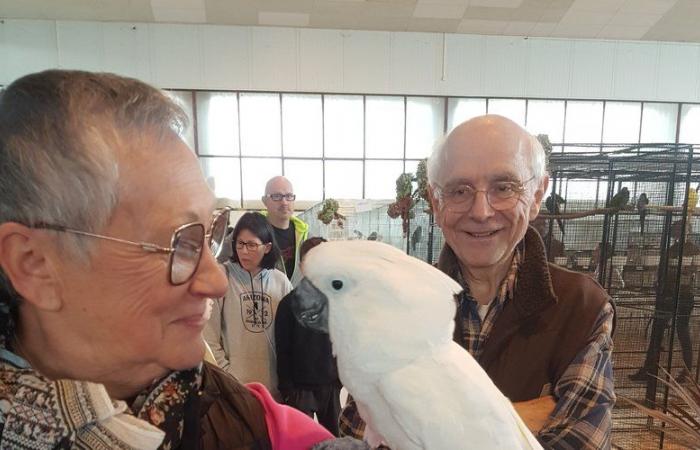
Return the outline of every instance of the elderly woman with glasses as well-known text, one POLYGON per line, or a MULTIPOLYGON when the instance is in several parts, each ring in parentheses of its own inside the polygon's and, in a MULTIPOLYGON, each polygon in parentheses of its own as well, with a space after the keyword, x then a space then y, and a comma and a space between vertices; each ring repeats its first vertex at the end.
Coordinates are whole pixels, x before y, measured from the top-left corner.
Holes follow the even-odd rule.
POLYGON ((244 383, 257 381, 265 385, 275 397, 279 397, 276 370, 276 357, 274 341, 274 320, 280 300, 292 290, 292 286, 286 275, 274 267, 279 258, 279 250, 274 241, 272 227, 261 213, 247 212, 239 219, 232 233, 233 254, 230 260, 224 263, 228 279, 228 290, 223 297, 215 299, 211 316, 204 335, 213 352, 219 366, 244 383))
POLYGON ((262 385, 246 387, 217 367, 203 362, 206 300, 224 295, 228 286, 225 274, 216 261, 227 225, 229 210, 214 210, 215 200, 202 174, 196 157, 179 136, 187 117, 165 94, 141 82, 112 75, 54 70, 25 76, 0 92, 0 449, 229 449, 306 448, 331 436, 304 415, 275 403, 262 385))

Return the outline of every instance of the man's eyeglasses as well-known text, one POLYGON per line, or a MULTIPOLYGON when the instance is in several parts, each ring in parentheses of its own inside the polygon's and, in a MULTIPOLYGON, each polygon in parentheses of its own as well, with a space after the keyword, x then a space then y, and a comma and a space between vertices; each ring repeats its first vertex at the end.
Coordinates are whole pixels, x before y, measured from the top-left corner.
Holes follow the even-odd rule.
POLYGON ((249 252, 253 252, 257 250, 258 248, 262 246, 266 246, 268 244, 262 243, 258 243, 251 241, 247 242, 238 240, 236 243, 236 249, 241 250, 245 247, 249 252))
POLYGON ((59 225, 41 223, 31 226, 31 228, 51 230, 106 240, 128 245, 137 246, 147 252, 169 254, 169 281, 173 286, 181 285, 190 280, 195 273, 200 263, 205 240, 214 257, 218 256, 222 250, 229 219, 231 208, 222 208, 214 213, 209 231, 205 234, 205 226, 200 223, 188 223, 177 228, 171 236, 170 247, 162 247, 155 244, 144 242, 136 242, 118 238, 91 233, 59 225))
POLYGON ((296 197, 296 195, 291 193, 281 194, 283 193, 274 193, 272 194, 267 194, 266 197, 278 202, 284 200, 282 199, 289 201, 294 201, 296 197))
POLYGON ((467 212, 472 208, 478 192, 483 192, 490 207, 498 211, 508 210, 516 206, 517 202, 525 191, 525 185, 536 178, 534 176, 524 182, 510 181, 502 181, 494 183, 487 190, 478 190, 469 185, 464 184, 444 189, 440 188, 436 189, 437 196, 447 209, 453 212, 467 212))

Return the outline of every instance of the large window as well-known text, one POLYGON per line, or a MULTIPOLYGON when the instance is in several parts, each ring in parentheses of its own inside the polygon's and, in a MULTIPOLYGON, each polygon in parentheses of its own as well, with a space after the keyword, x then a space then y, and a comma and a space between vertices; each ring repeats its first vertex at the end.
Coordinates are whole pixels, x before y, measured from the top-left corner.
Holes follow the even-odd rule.
POLYGON ((281 136, 281 107, 279 94, 260 94, 242 93, 240 97, 240 116, 241 154, 247 156, 281 156, 282 141, 281 136))
MULTIPOLYGON (((541 99, 481 98, 273 93, 170 91, 170 95, 184 108, 194 125, 183 134, 183 139, 197 151, 205 174, 216 195, 242 207, 258 207, 266 179, 282 173, 293 181, 300 208, 330 197, 342 199, 391 199, 395 197, 395 180, 403 171, 414 173, 420 160, 429 156, 437 140, 460 123, 486 113, 503 115, 522 125, 533 134, 547 134, 556 151, 562 151, 561 143, 586 145, 562 147, 569 151, 602 151, 638 143, 667 143, 676 141, 700 144, 700 104, 541 99)), ((604 197, 607 187, 595 182, 579 182, 562 186, 571 198, 604 197)))
POLYGON ((418 97, 411 97, 407 98, 406 113, 406 158, 424 158, 429 156, 436 141, 439 138, 444 134, 445 120, 445 111, 444 106, 445 100, 442 98, 418 97))
POLYGON ((403 158, 404 152, 405 108, 404 110, 404 97, 378 97, 371 96, 366 98, 365 108, 365 157, 370 158, 403 158))
POLYGON ((605 106, 603 137, 603 143, 609 143, 616 144, 621 143, 626 144, 639 142, 640 137, 641 115, 642 107, 641 103, 633 102, 607 102, 605 106))
POLYGON ((700 105, 694 104, 690 105, 683 105, 681 112, 680 131, 679 141, 685 143, 700 144, 700 105))
POLYGON ((364 100, 362 96, 330 96, 325 96, 324 109, 324 122, 323 129, 325 146, 324 151, 324 157, 347 157, 362 158, 364 154, 364 100))
MULTIPOLYGON (((569 144, 573 143, 577 144, 600 143, 602 136, 603 108, 604 102, 569 101, 567 103, 564 133, 564 142, 569 144)), ((573 150, 590 151, 590 148, 582 147, 580 149, 570 148, 573 150)))
POLYGON ((456 98, 448 98, 448 130, 452 130, 456 126, 463 122, 472 118, 486 113, 486 99, 456 98))
POLYGON ((198 150, 200 155, 229 156, 239 155, 238 98, 235 93, 221 93, 203 92, 197 94, 197 117, 199 144, 198 150))
POLYGON ((323 153, 323 111, 321 95, 307 95, 285 94, 282 98, 282 124, 283 148, 284 156, 295 157, 321 157, 323 153))
POLYGON ((675 142, 676 138, 677 121, 679 105, 671 103, 645 103, 642 111, 641 134, 641 143, 664 143, 675 142))
POLYGON ((519 99, 490 99, 488 103, 488 113, 500 115, 510 119, 522 126, 525 126, 526 106, 526 101, 519 99))
POLYGON ((527 123, 527 130, 534 135, 547 134, 551 143, 559 143, 563 142, 564 123, 565 115, 565 101, 539 100, 532 100, 528 102, 527 123))

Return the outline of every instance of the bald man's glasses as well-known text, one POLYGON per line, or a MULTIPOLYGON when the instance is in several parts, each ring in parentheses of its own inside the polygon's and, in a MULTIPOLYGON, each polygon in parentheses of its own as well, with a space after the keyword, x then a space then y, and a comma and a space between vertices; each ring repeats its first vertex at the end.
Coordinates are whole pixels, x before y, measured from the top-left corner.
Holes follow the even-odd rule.
POLYGON ((281 194, 283 193, 272 193, 274 194, 269 194, 265 197, 269 198, 274 201, 278 202, 283 200, 283 199, 287 201, 293 201, 296 199, 296 195, 291 193, 281 194))
POLYGON ((177 228, 172 234, 169 247, 162 247, 156 244, 145 242, 136 242, 119 238, 87 232, 59 225, 43 223, 35 224, 30 228, 45 229, 105 240, 122 244, 140 247, 144 252, 169 254, 169 281, 173 286, 181 285, 189 281, 196 272, 200 264, 203 246, 205 242, 214 257, 218 257, 222 250, 228 225, 231 208, 218 209, 213 213, 211 225, 209 231, 205 233, 205 225, 196 222, 185 224, 177 228))
POLYGON ((525 191, 525 185, 536 178, 534 176, 524 182, 510 181, 502 181, 494 183, 485 190, 478 190, 471 186, 466 184, 445 188, 441 188, 435 189, 438 197, 445 208, 453 212, 468 212, 472 207, 479 192, 483 192, 490 207, 497 211, 501 211, 510 209, 516 206, 517 202, 525 191))

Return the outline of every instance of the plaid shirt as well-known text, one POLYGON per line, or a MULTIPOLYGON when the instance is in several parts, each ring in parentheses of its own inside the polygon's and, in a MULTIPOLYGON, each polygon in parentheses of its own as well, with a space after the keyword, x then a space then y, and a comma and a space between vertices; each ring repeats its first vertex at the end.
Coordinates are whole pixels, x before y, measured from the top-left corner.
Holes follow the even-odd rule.
MULTIPOLYGON (((612 307, 608 302, 599 315, 587 345, 580 351, 553 388, 552 393, 557 401, 554 411, 536 437, 545 449, 575 450, 584 449, 597 450, 610 448, 611 410, 615 400, 611 360, 613 311, 612 307)), ((510 270, 500 286, 496 297, 490 305, 483 322, 478 314, 478 303, 470 296, 467 283, 458 275, 458 281, 465 289, 460 299, 462 313, 461 334, 462 343, 470 354, 478 360, 484 345, 503 307, 512 295, 517 279, 520 256, 516 251, 510 270)), ((364 424, 351 399, 340 415, 340 434, 363 438, 364 424)))
POLYGON ((496 297, 490 304, 486 315, 482 321, 478 313, 478 303, 471 297, 468 285, 459 271, 457 275, 457 280, 464 289, 460 296, 460 307, 462 319, 460 326, 461 343, 475 359, 480 360, 483 347, 494 325, 508 298, 512 297, 517 277, 520 260, 520 253, 516 249, 509 271, 499 287, 496 297))

